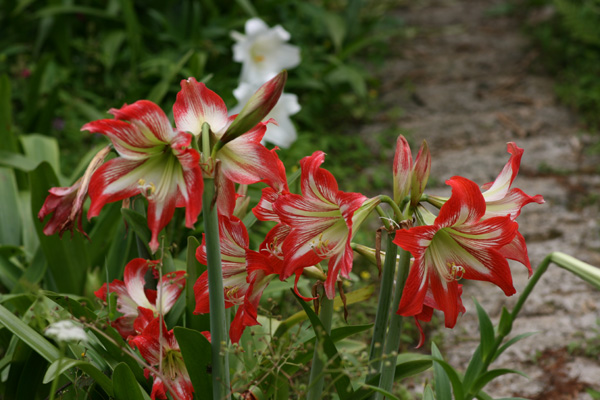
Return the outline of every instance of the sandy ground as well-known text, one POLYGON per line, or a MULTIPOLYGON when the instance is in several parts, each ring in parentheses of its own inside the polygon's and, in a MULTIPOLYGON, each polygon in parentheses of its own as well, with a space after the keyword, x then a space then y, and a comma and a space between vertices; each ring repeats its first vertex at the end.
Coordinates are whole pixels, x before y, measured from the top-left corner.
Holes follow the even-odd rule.
MULTIPOLYGON (((422 139, 427 139, 432 152, 432 180, 438 184, 432 190, 449 194, 443 182, 452 175, 462 175, 482 184, 493 180, 507 161, 506 143, 512 140, 525 150, 519 177, 513 185, 531 195, 542 194, 546 201, 545 205, 528 205, 519 218, 520 229, 528 244, 530 258, 534 267, 551 251, 562 251, 600 267, 600 193, 599 156, 585 153, 593 139, 585 134, 575 114, 558 103, 553 91, 553 79, 536 71, 537 54, 520 28, 522 22, 512 15, 490 15, 506 2, 491 0, 447 1, 427 1, 409 2, 396 13, 415 32, 413 37, 390 48, 390 59, 382 75, 382 97, 386 108, 379 119, 361 131, 366 140, 374 133, 393 128, 407 132, 416 148, 422 139), (390 118, 395 110, 402 110, 401 118, 390 118)), ((495 397, 517 396, 532 399, 562 399, 591 398, 584 389, 590 387, 600 391, 600 349, 590 356, 583 355, 593 342, 600 343, 600 291, 553 265, 539 283, 514 326, 513 335, 534 331, 538 333, 514 346, 495 362, 491 367, 515 368, 528 374, 529 380, 517 375, 507 375, 488 384, 487 392, 495 397)), ((444 337, 443 352, 448 361, 457 368, 464 370, 478 342, 477 316, 470 297, 475 296, 497 323, 502 306, 512 307, 518 295, 507 298, 496 286, 479 282, 467 282, 463 298, 467 311, 452 331, 442 328, 444 337)), ((513 275, 518 294, 525 287, 528 277, 525 268, 516 263, 513 267, 513 275)))

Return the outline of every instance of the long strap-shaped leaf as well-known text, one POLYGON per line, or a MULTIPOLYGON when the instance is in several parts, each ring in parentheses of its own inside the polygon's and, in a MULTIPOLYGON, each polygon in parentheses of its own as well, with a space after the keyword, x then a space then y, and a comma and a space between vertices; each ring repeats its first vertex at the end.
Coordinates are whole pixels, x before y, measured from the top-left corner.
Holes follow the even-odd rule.
POLYGON ((349 377, 343 373, 344 369, 341 362, 341 358, 337 351, 337 349, 330 336, 325 331, 325 329, 318 317, 308 304, 294 293, 294 294, 308 316, 316 336, 319 342, 323 343, 323 348, 332 366, 331 371, 332 369, 331 375, 335 385, 338 395, 341 400, 347 400, 354 392, 349 377))

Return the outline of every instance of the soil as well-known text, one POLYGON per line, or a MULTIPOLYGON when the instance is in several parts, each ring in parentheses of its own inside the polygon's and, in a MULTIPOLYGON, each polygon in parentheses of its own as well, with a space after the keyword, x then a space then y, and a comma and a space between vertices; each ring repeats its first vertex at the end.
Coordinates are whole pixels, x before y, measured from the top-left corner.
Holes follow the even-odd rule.
MULTIPOLYGON (((586 151, 598 137, 586 133, 576 114, 558 102, 553 89, 553 78, 540 72, 538 55, 522 29, 524 21, 515 15, 501 12, 507 3, 501 0, 438 1, 410 1, 396 11, 396 16, 410 27, 411 38, 390 44, 390 57, 381 76, 384 110, 374 123, 363 128, 361 136, 375 147, 379 145, 372 139, 380 132, 394 130, 405 133, 416 149, 424 138, 431 148, 433 192, 450 194, 443 182, 453 175, 465 176, 481 184, 494 180, 508 159, 505 143, 513 141, 525 150, 519 176, 513 185, 531 195, 542 194, 547 203, 527 205, 518 220, 521 232, 527 241, 530 259, 534 269, 550 251, 563 251, 593 265, 600 266, 600 156, 586 151)), ((590 399, 587 388, 600 390, 600 292, 577 277, 555 266, 551 266, 535 289, 514 325, 512 336, 533 331, 538 333, 510 347, 491 367, 522 370, 530 379, 514 374, 506 375, 491 382, 485 390, 495 398, 516 396, 531 399, 590 399)), ((503 305, 511 309, 528 280, 527 269, 517 263, 511 264, 517 295, 507 298, 499 288, 483 282, 465 282, 463 300, 467 310, 453 330, 442 328, 444 357, 454 366, 463 372, 479 340, 478 322, 472 297, 477 299, 497 323, 503 305)))

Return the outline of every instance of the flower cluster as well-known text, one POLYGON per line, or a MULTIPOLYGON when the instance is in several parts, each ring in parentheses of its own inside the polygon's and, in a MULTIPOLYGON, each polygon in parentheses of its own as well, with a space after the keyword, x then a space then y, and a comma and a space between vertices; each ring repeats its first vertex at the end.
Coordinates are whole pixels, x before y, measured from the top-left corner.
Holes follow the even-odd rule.
MULTIPOLYGON (((424 194, 431 167, 431 158, 427 144, 423 144, 414 162, 408 142, 399 136, 393 166, 393 200, 385 195, 369 198, 362 194, 340 191, 335 176, 321 167, 326 155, 318 150, 300 161, 300 193, 291 192, 286 171, 275 150, 261 144, 270 121, 263 121, 280 99, 287 75, 282 71, 256 90, 238 115, 231 117, 221 97, 193 78, 183 80, 173 108, 175 129, 157 104, 143 100, 110 111, 115 118, 89 122, 82 129, 107 135, 118 156, 101 165, 106 153, 99 156, 81 181, 68 190, 52 189, 39 217, 44 217, 55 210, 44 232, 55 233, 81 213, 86 194, 92 199, 87 218, 97 216, 106 203, 133 198, 146 198, 148 224, 152 234, 149 248, 154 254, 159 248, 159 233, 171 221, 176 207, 185 207, 185 226, 193 227, 201 211, 204 184, 214 185, 222 265, 224 307, 238 307, 228 332, 233 343, 239 341, 245 328, 258 324, 258 309, 262 293, 273 279, 285 280, 294 275, 296 294, 301 275, 309 269, 324 282, 325 294, 330 299, 334 298, 336 285, 344 278, 349 278, 353 263, 352 239, 367 216, 375 209, 383 215, 380 205, 383 200, 391 205, 398 225, 393 243, 412 255, 413 259, 397 312, 401 315, 414 317, 417 322, 430 320, 434 309, 444 312, 446 326, 452 328, 463 311, 461 278, 488 281, 498 286, 509 296, 515 293, 508 260, 516 260, 531 270, 524 238, 519 232, 516 220, 523 206, 531 202, 544 203, 541 196, 530 196, 511 186, 518 172, 523 151, 513 143, 508 144, 510 159, 494 182, 481 186, 458 175, 445 182, 453 189, 451 196, 446 198, 424 194), (260 183, 265 184, 258 204, 251 210, 257 219, 269 222, 273 226, 257 249, 252 247, 247 228, 241 220, 249 201, 244 196, 246 185, 260 183), (440 210, 435 214, 423 206, 424 201, 440 210), (327 261, 326 272, 321 267, 321 261, 327 261)), ((173 272, 162 276, 155 291, 145 288, 144 274, 158 262, 136 259, 126 265, 124 280, 106 284, 95 293, 100 299, 109 300, 108 292, 117 293, 117 310, 121 315, 111 323, 153 366, 161 365, 169 371, 160 376, 150 369, 154 379, 153 397, 164 397, 167 390, 173 390, 180 398, 189 398, 191 386, 175 339, 162 320, 184 288, 184 272, 173 272), (162 379, 170 380, 166 390, 162 379)), ((194 283, 195 313, 210 313, 208 271, 194 283)), ((207 239, 204 235, 195 257, 200 263, 208 265, 207 239)), ((247 66, 245 75, 258 74, 247 66)))
POLYGON ((180 400, 193 399, 193 388, 178 345, 172 330, 167 330, 163 318, 171 309, 185 287, 185 271, 179 271, 164 274, 158 282, 156 290, 146 288, 145 274, 151 269, 153 273, 157 272, 158 261, 151 261, 138 258, 129 262, 124 269, 124 281, 116 279, 110 283, 106 283, 94 294, 103 301, 110 301, 109 293, 116 293, 116 311, 121 315, 110 323, 130 345, 137 348, 142 356, 150 365, 152 369, 145 369, 145 376, 153 375, 152 399, 158 398, 165 399, 168 390, 173 391, 180 400), (155 373, 158 368, 161 375, 155 373), (163 378, 167 381, 166 387, 163 378))
POLYGON ((453 189, 450 198, 427 196, 429 202, 439 208, 439 214, 435 216, 418 204, 423 193, 423 186, 415 183, 427 179, 428 168, 419 168, 420 153, 413 168, 411 164, 410 149, 407 142, 402 138, 398 140, 394 173, 396 177, 395 188, 401 197, 410 193, 410 201, 418 226, 396 231, 394 243, 412 254, 414 258, 397 312, 404 316, 414 316, 417 322, 430 320, 433 309, 441 310, 445 316, 445 326, 451 328, 455 326, 459 314, 465 311, 461 298, 462 288, 458 282, 463 278, 490 282, 500 287, 507 296, 516 293, 507 259, 515 260, 521 263, 532 273, 524 239, 518 231, 518 225, 515 220, 523 206, 532 202, 540 204, 544 202, 541 196, 529 196, 517 188, 509 189, 518 172, 523 151, 513 143, 508 143, 508 151, 512 156, 495 181, 484 185, 480 188, 477 184, 463 177, 455 176, 445 182, 453 189))

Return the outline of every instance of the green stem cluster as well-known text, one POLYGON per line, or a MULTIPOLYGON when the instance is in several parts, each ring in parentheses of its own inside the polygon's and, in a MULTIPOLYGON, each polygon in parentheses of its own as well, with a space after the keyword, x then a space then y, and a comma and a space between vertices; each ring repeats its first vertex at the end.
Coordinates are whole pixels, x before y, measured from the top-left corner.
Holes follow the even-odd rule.
MULTIPOLYGON (((325 374, 324 373, 325 363, 321 356, 322 350, 318 340, 316 340, 315 344, 309 381, 307 399, 310 400, 321 400, 324 383, 325 374)), ((328 299, 327 296, 323 296, 321 302, 320 319, 324 327, 327 334, 331 333, 332 320, 334 304, 334 299, 328 299)))

